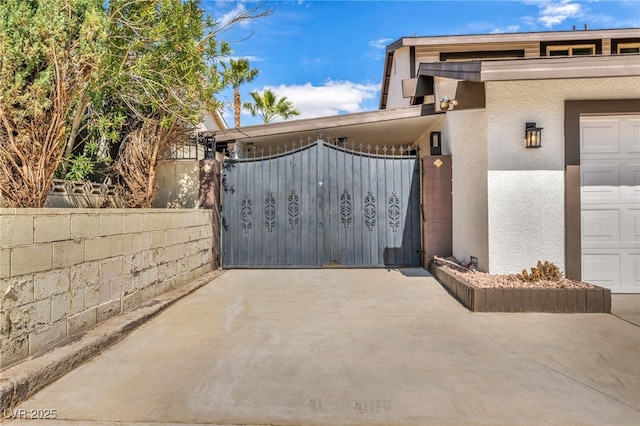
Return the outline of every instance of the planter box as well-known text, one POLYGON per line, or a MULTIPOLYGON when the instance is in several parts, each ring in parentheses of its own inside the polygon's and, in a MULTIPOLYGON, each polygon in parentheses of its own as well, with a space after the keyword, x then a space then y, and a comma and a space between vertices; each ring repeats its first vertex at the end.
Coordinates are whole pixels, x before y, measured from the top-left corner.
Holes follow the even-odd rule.
POLYGON ((433 276, 468 309, 475 312, 538 312, 561 313, 611 313, 611 291, 605 288, 597 287, 590 289, 536 288, 480 288, 472 285, 462 278, 437 265, 432 262, 429 269, 433 276))

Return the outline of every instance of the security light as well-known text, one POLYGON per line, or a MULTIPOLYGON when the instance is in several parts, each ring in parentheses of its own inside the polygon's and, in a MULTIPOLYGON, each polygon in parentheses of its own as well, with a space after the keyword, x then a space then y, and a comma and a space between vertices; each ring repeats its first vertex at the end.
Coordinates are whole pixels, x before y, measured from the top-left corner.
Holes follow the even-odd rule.
POLYGON ((440 102, 440 106, 441 110, 448 110, 451 108, 450 107, 458 105, 458 101, 455 99, 450 98, 446 96, 442 98, 440 102))

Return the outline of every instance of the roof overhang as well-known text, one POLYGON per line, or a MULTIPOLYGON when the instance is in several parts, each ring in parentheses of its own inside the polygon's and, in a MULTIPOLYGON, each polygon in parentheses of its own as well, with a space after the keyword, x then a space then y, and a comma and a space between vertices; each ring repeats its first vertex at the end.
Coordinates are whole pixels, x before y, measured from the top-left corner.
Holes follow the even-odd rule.
POLYGON ((625 28, 621 29, 613 29, 580 31, 559 31, 537 32, 510 33, 432 36, 425 36, 403 37, 389 44, 386 49, 381 86, 379 107, 382 109, 386 108, 391 70, 395 51, 405 47, 436 46, 448 46, 452 45, 471 46, 481 46, 485 48, 494 44, 529 42, 570 41, 587 39, 614 39, 637 38, 639 34, 639 28, 625 28))
POLYGON ((423 46, 470 45, 482 45, 494 43, 509 43, 528 42, 569 41, 586 39, 601 39, 634 38, 638 37, 639 32, 638 28, 624 28, 620 29, 616 29, 594 30, 529 32, 513 33, 476 34, 464 35, 425 36, 407 37, 403 37, 388 45, 386 51, 389 53, 403 47, 414 46, 423 46))
POLYGON ((529 80, 592 78, 640 76, 640 58, 636 55, 608 55, 606 56, 584 56, 540 58, 509 60, 489 60, 462 62, 421 63, 417 75, 433 76, 477 82, 494 81, 529 80))
POLYGON ((268 145, 285 143, 310 138, 314 140, 321 134, 325 137, 344 137, 358 144, 397 146, 401 145, 408 146, 418 140, 430 126, 443 119, 443 114, 433 114, 433 105, 419 105, 405 108, 382 110, 307 119, 292 120, 268 124, 220 130, 208 133, 215 135, 216 143, 235 142, 242 144, 268 145))

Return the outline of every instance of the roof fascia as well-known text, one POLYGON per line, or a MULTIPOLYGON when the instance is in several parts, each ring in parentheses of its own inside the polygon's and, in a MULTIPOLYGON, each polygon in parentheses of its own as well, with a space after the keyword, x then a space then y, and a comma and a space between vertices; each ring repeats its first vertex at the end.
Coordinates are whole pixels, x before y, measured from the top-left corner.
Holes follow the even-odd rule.
POLYGON ((380 110, 358 113, 289 121, 237 128, 226 129, 213 132, 218 142, 242 141, 240 140, 261 136, 269 136, 310 131, 377 122, 419 117, 425 115, 424 109, 422 105, 412 106, 413 107, 380 110))
POLYGON ((218 110, 214 110, 212 113, 213 116, 216 121, 221 129, 227 129, 228 127, 227 123, 226 122, 223 117, 218 110))
POLYGON ((625 77, 634 76, 640 76, 640 61, 637 55, 608 55, 604 56, 595 56, 552 58, 536 58, 521 60, 497 61, 482 61, 481 81, 535 80, 554 79, 585 78, 625 77))
POLYGON ((386 47, 388 53, 402 47, 412 46, 433 45, 472 44, 526 42, 537 41, 535 42, 574 40, 578 40, 588 38, 631 38, 640 37, 640 29, 636 28, 626 28, 624 29, 588 30, 541 32, 531 32, 511 33, 456 35, 428 36, 404 37, 399 39, 386 47))
POLYGON ((495 60, 460 62, 421 63, 417 74, 470 81, 496 81, 583 78, 595 78, 633 76, 640 76, 640 62, 637 55, 608 55, 600 56, 539 58, 508 60, 495 60))

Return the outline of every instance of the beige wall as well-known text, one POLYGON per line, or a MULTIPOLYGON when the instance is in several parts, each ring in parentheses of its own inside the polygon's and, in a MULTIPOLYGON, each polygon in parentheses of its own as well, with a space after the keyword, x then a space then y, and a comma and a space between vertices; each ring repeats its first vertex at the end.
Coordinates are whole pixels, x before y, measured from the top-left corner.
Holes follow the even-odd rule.
POLYGON ((640 97, 640 77, 621 77, 616 78, 486 82, 488 215, 489 229, 489 271, 493 273, 513 273, 532 266, 539 260, 549 260, 565 270, 565 175, 564 106, 565 100, 585 100, 628 99, 640 97), (524 130, 526 122, 535 122, 542 127, 542 149, 524 149, 524 130))
POLYGON ((106 209, 0 209, 0 366, 6 366, 51 346, 66 337, 84 330, 115 315, 135 308, 157 295, 191 280, 212 269, 212 213, 208 210, 106 209))
POLYGON ((403 98, 402 80, 411 78, 415 76, 410 75, 410 51, 409 47, 404 47, 395 51, 394 53, 388 92, 388 96, 386 108, 388 109, 406 107, 410 106, 410 98, 403 98))
POLYGON ((455 257, 469 261, 471 256, 477 257, 479 269, 487 272, 489 268, 488 239, 487 176, 486 114, 484 109, 447 112, 443 136, 446 154, 450 150, 452 157, 452 236, 453 253, 455 257))
POLYGON ((153 205, 158 208, 198 208, 199 178, 199 160, 167 160, 158 165, 156 172, 156 183, 158 187, 153 205))

